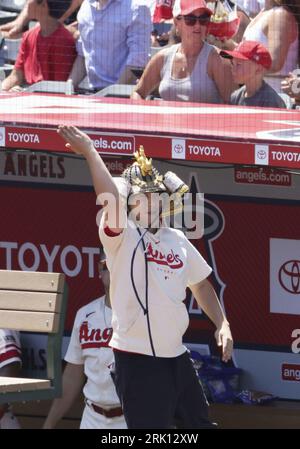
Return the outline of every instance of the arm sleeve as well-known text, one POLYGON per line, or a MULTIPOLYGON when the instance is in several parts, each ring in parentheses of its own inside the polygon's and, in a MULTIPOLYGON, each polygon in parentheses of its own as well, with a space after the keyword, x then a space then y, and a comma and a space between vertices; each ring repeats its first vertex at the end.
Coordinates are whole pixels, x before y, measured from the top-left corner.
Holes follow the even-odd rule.
POLYGON ((208 277, 212 273, 212 269, 207 263, 196 248, 187 240, 187 247, 188 269, 188 285, 189 287, 202 281, 208 277))
POLYGON ((125 236, 127 229, 128 223, 126 211, 124 205, 124 209, 122 206, 122 210, 125 216, 124 218, 126 222, 126 226, 124 227, 123 231, 117 234, 112 231, 107 225, 105 221, 105 215, 103 212, 100 220, 99 231, 99 237, 107 255, 111 254, 113 255, 118 249, 125 236))
POLYGON ((22 363, 21 356, 21 348, 19 336, 18 332, 6 330, 0 330, 0 369, 9 364, 16 362, 22 363))
POLYGON ((152 25, 151 20, 150 10, 148 6, 144 5, 136 5, 133 16, 133 20, 128 28, 127 37, 127 44, 129 49, 129 53, 126 64, 128 66, 140 67, 144 67, 147 63, 149 58, 150 50, 150 45, 152 25))

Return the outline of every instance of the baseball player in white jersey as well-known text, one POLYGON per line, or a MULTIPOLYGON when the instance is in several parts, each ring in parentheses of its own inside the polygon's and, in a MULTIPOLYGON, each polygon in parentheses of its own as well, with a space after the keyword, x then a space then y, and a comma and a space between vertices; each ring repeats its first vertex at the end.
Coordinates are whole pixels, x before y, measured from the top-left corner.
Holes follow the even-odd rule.
MULTIPOLYGON (((20 343, 19 332, 13 330, 7 329, 0 329, 0 376, 18 377, 20 369, 22 364, 21 357, 21 347, 20 343)), ((20 427, 17 418, 13 414, 9 404, 0 404, 0 429, 19 429, 20 427)))
POLYGON ((59 420, 64 416, 78 396, 83 386, 83 391, 85 399, 85 406, 80 426, 81 429, 123 429, 127 428, 121 406, 110 374, 110 370, 114 360, 113 350, 108 346, 112 336, 111 318, 112 314, 109 299, 109 272, 106 267, 105 256, 102 251, 98 265, 99 271, 99 276, 102 280, 105 290, 105 295, 87 304, 77 312, 68 349, 65 358, 67 362, 63 375, 63 390, 62 397, 54 400, 44 425, 45 429, 54 428, 59 420))
POLYGON ((106 253, 111 280, 110 295, 113 313, 113 336, 110 344, 114 348, 115 362, 115 383, 129 429, 170 429, 176 418, 182 428, 214 428, 208 417, 208 405, 182 339, 189 322, 188 313, 183 302, 186 295, 186 286, 190 288, 198 304, 216 326, 215 335, 218 345, 222 347, 222 359, 226 362, 231 358, 233 343, 229 325, 213 288, 207 278, 212 270, 181 230, 161 226, 160 222, 170 209, 157 200, 157 192, 169 195, 185 193, 187 186, 172 172, 160 175, 142 150, 135 153, 136 162, 124 172, 118 186, 108 171, 101 157, 94 147, 92 141, 86 134, 71 126, 61 126, 58 131, 67 143, 67 147, 86 158, 99 202, 105 206, 100 223, 99 234, 106 253))

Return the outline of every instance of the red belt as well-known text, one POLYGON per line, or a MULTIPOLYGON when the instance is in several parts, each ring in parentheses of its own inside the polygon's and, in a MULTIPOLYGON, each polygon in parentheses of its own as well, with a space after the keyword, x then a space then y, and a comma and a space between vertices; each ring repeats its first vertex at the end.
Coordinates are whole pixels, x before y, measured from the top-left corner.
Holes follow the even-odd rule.
POLYGON ((100 414, 108 418, 112 418, 121 416, 123 415, 123 411, 121 407, 118 407, 110 409, 103 409, 103 408, 96 405, 97 404, 90 403, 90 405, 96 413, 100 414))

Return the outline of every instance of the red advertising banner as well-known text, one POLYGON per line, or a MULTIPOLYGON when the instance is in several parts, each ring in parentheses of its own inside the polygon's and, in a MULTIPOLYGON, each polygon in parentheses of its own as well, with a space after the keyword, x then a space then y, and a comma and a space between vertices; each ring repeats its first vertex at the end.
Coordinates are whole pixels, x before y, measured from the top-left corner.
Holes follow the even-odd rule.
MULTIPOLYGON (((294 254, 288 248, 283 256, 283 261, 273 271, 272 263, 277 260, 277 254, 270 251, 274 239, 282 244, 281 254, 291 241, 291 247, 295 247, 295 241, 299 241, 300 216, 298 203, 293 204, 264 200, 256 201, 250 198, 231 199, 230 197, 220 199, 209 196, 210 202, 206 197, 206 234, 200 241, 194 242, 202 254, 214 270, 211 278, 223 304, 231 326, 236 346, 241 346, 245 345, 254 348, 264 348, 269 351, 274 347, 281 347, 284 351, 292 345, 293 341, 292 334, 293 330, 299 328, 299 316, 298 309, 293 309, 293 304, 296 300, 295 295, 283 296, 285 292, 280 287, 280 269, 285 263, 294 258, 294 254), (281 306, 277 313, 272 312, 272 295, 270 295, 270 275, 274 275, 272 282, 276 291, 282 292, 282 298, 279 299, 281 306)), ((213 330, 213 326, 201 316, 195 312, 186 339, 193 342, 207 340, 207 328, 213 330)), ((299 273, 288 270, 285 284, 290 285, 300 279, 299 273)), ((300 286, 297 291, 297 301, 299 301, 300 286)))
POLYGON ((254 164, 254 144, 245 143, 242 145, 238 142, 229 142, 209 140, 193 140, 187 139, 186 144, 186 155, 185 159, 193 161, 203 161, 221 163, 254 164))
MULTIPOLYGON (((88 131, 96 149, 103 155, 131 156, 142 144, 148 156, 160 159, 175 159, 207 162, 258 165, 265 165, 279 167, 296 168, 300 167, 300 149, 296 147, 272 145, 260 145, 248 142, 239 142, 222 140, 204 139, 175 138, 155 135, 97 132, 88 131)), ((7 126, 0 128, 0 148, 18 148, 34 150, 45 150, 58 153, 70 153, 56 129, 7 126)))
MULTIPOLYGON (((300 241, 299 237, 300 219, 298 201, 279 200, 260 198, 206 195, 205 202, 205 234, 202 240, 192 241, 214 270, 210 278, 218 294, 230 323, 235 343, 236 362, 239 367, 251 373, 255 388, 272 392, 282 397, 298 398, 299 375, 299 368, 296 360, 300 351, 300 331, 299 327, 300 301, 300 241)), ((70 292, 65 330, 70 333, 76 312, 80 307, 104 293, 97 275, 96 266, 99 249, 99 241, 96 221, 97 211, 94 192, 90 186, 77 187, 72 184, 63 186, 54 184, 26 183, 3 181, 0 193, 1 213, 0 269, 8 269, 64 272, 66 276, 70 292)), ((190 325, 184 339, 188 344, 206 346, 211 353, 219 353, 214 338, 214 326, 196 306, 188 293, 186 303, 190 316, 190 325)), ((37 361, 41 343, 28 336, 27 349, 34 352, 37 361)), ((112 159, 117 174, 124 168, 112 159)), ((194 190, 193 181, 190 189, 194 190)))
MULTIPOLYGON (((58 152, 67 152, 62 138, 58 134, 56 130, 43 128, 5 127, 5 146, 9 148, 19 148, 39 150, 46 150, 58 152)), ((96 149, 103 154, 120 155, 132 155, 135 150, 135 141, 133 136, 128 135, 110 134, 105 132, 101 133, 94 132, 89 134, 93 141, 96 149)))
POLYGON ((99 243, 96 221, 97 208, 95 195, 92 189, 85 191, 73 188, 69 190, 42 188, 33 186, 11 187, 2 187, 0 191, 1 207, 1 218, 0 265, 1 269, 65 272, 70 290, 66 323, 66 330, 70 331, 76 311, 80 307, 98 296, 103 292, 101 283, 97 276, 96 266, 99 243))
POLYGON ((270 145, 269 154, 269 164, 272 166, 283 167, 281 166, 292 168, 299 168, 300 160, 300 147, 289 147, 281 148, 274 145, 270 145))
POLYGON ((290 187, 292 183, 292 175, 286 171, 273 169, 268 167, 245 167, 247 168, 239 167, 240 168, 235 167, 234 170, 235 178, 235 182, 241 184, 247 184, 254 185, 252 184, 264 185, 268 185, 286 187, 290 187))
POLYGON ((285 381, 293 381, 300 382, 300 365, 292 364, 282 364, 282 380, 285 381))
MULTIPOLYGON (((300 217, 297 205, 262 202, 257 203, 252 200, 235 201, 229 198, 222 200, 212 198, 206 201, 206 217, 210 226, 205 236, 200 241, 194 242, 214 269, 213 282, 219 292, 238 344, 290 346, 292 342, 291 331, 299 326, 298 315, 271 313, 270 297, 270 252, 269 247, 271 238, 282 239, 299 239, 300 217)), ((89 188, 82 189, 71 186, 65 189, 45 188, 25 185, 21 187, 2 187, 0 195, 1 201, 1 215, 0 268, 6 269, 65 272, 70 288, 69 309, 66 328, 70 331, 75 313, 79 307, 99 295, 102 288, 97 278, 96 265, 99 244, 96 220, 97 210, 94 192, 89 188)), ((188 335, 188 340, 201 341, 202 337, 200 330, 205 331, 212 326, 198 314, 191 313, 193 317, 188 335)), ((294 257, 286 255, 287 262, 294 257)))

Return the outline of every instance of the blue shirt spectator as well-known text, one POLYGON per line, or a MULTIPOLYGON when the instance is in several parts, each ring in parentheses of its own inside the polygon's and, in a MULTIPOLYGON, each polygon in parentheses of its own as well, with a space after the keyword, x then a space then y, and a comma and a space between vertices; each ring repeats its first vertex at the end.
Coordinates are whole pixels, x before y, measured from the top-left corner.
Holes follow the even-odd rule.
MULTIPOLYGON (((85 71, 88 77, 90 87, 94 89, 100 89, 112 84, 129 81, 130 66, 139 67, 144 67, 149 59, 150 47, 150 37, 152 28, 150 10, 146 2, 142 0, 110 0, 104 1, 84 0, 77 16, 80 35, 77 45, 78 56, 85 59, 85 71)), ((71 77, 76 88, 85 73, 81 70, 79 74, 74 76, 75 63, 71 77)))

